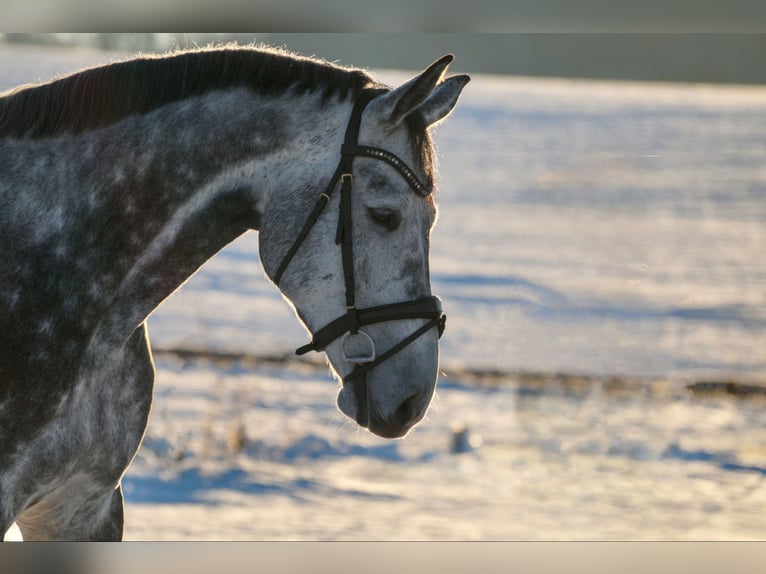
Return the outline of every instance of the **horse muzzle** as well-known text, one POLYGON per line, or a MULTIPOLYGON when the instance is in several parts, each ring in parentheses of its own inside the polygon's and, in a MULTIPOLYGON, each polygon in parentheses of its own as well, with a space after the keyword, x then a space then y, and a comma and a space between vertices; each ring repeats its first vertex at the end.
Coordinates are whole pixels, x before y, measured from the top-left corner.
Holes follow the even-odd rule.
POLYGON ((338 407, 345 415, 354 420, 362 427, 379 436, 386 438, 397 438, 405 436, 425 415, 428 409, 435 386, 435 375, 433 383, 420 386, 408 385, 398 392, 399 399, 392 399, 389 395, 384 399, 375 396, 376 390, 390 388, 390 382, 378 375, 372 383, 368 378, 374 375, 365 373, 351 379, 344 380, 337 401, 338 407))

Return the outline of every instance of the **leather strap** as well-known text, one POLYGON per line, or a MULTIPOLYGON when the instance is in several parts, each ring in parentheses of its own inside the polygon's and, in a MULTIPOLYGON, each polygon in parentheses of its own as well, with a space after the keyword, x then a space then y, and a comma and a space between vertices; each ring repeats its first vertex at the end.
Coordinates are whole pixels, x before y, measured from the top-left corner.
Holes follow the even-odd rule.
POLYGON ((279 284, 283 274, 292 259, 315 224, 324 209, 330 200, 330 195, 333 191, 341 174, 341 167, 340 163, 337 169, 326 189, 319 197, 301 230, 291 245, 286 255, 282 260, 278 269, 274 275, 274 283, 279 284))
POLYGON ((439 327, 439 337, 443 333, 446 322, 446 315, 442 315, 432 319, 424 324, 408 336, 379 356, 373 361, 356 366, 352 372, 344 377, 344 383, 354 380, 363 376, 372 369, 391 357, 435 326, 439 327))
MULTIPOLYGON (((339 180, 344 173, 352 174, 352 164, 349 156, 342 155, 334 173, 324 191, 318 198, 312 211, 282 260, 273 278, 275 283, 279 284, 284 273, 289 264, 315 224, 324 209, 329 202, 339 180)), ((362 93, 354 104, 343 142, 357 142, 362 113, 369 101, 385 90, 370 90, 362 93)), ((342 233, 340 227, 337 234, 342 233)), ((336 244, 338 242, 336 233, 336 244)))
MULTIPOLYGON (((356 310, 357 327, 388 321, 407 319, 438 319, 443 316, 441 300, 435 296, 431 296, 412 301, 390 304, 356 310)), ((322 351, 333 341, 351 329, 353 319, 347 314, 336 319, 320 329, 314 335, 311 342, 297 349, 295 354, 302 355, 311 351, 322 351)), ((442 325, 440 335, 443 330, 442 325)))

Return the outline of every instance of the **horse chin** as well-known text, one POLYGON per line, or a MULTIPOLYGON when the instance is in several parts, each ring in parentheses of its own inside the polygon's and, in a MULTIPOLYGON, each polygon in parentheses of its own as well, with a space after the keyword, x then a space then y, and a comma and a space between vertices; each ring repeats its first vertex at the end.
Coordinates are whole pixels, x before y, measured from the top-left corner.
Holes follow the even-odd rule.
POLYGON ((342 413, 354 420, 363 428, 368 428, 369 424, 369 411, 366 404, 360 404, 361 401, 352 385, 348 384, 344 384, 339 393, 337 399, 337 404, 342 413))

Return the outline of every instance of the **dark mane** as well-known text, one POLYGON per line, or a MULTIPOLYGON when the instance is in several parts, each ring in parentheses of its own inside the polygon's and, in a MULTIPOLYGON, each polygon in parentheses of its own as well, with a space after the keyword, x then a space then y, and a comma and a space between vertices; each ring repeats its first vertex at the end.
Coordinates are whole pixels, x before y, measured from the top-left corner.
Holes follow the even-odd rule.
POLYGON ((67 133, 75 133, 109 125, 133 113, 146 113, 166 104, 217 89, 248 87, 260 93, 277 93, 292 87, 299 93, 320 90, 325 99, 334 94, 344 99, 350 94, 354 99, 362 89, 376 85, 369 75, 360 70, 347 69, 322 61, 298 56, 273 49, 230 46, 177 52, 158 56, 142 56, 130 60, 92 68, 57 79, 45 84, 18 88, 0 98, 0 136, 41 138, 67 133))

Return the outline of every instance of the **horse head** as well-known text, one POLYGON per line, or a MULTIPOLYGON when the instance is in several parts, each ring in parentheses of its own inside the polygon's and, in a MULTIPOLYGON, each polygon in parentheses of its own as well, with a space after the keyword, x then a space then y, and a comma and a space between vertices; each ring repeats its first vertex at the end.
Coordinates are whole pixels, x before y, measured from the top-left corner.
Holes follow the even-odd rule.
POLYGON ((464 75, 442 78, 453 56, 447 55, 407 82, 392 90, 371 90, 357 98, 348 121, 335 172, 315 206, 301 230, 289 230, 295 239, 281 263, 265 253, 263 237, 260 248, 265 267, 313 336, 312 343, 297 351, 325 350, 332 369, 343 383, 337 402, 341 411, 374 433, 389 438, 404 436, 426 413, 435 389, 438 369, 438 339, 445 325, 440 301, 432 295, 428 262, 430 234, 438 213, 433 196, 434 154, 428 129, 451 113, 469 77, 464 75))

